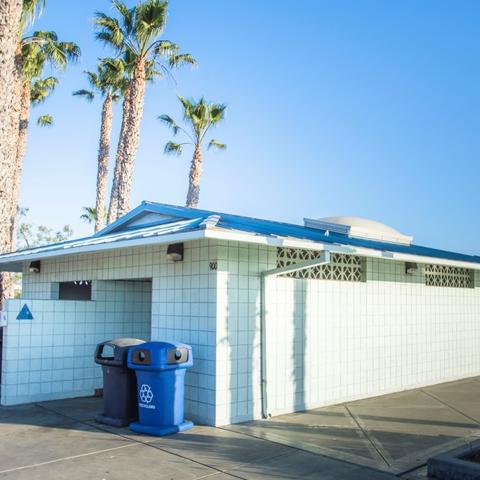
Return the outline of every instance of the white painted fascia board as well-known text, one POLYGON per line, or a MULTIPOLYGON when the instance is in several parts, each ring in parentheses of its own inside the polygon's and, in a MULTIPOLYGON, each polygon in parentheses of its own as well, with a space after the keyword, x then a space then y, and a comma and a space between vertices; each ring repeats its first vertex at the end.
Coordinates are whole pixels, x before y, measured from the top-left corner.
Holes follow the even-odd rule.
POLYGON ((314 250, 328 250, 333 253, 341 253, 396 261, 411 262, 425 264, 430 263, 480 270, 480 264, 469 262, 453 260, 409 254, 397 253, 384 250, 380 250, 329 243, 323 243, 286 237, 272 237, 222 229, 206 228, 206 238, 244 242, 276 247, 300 248, 314 250))
POLYGON ((176 233, 161 236, 119 241, 111 243, 90 245, 82 247, 74 247, 69 249, 53 250, 48 252, 19 255, 13 255, 0 260, 0 265, 18 264, 20 262, 37 260, 73 254, 80 254, 157 244, 159 245, 177 242, 185 242, 204 238, 257 244, 266 246, 277 247, 299 248, 322 251, 327 250, 333 253, 342 253, 395 261, 412 262, 425 264, 430 263, 480 270, 480 264, 475 263, 415 255, 398 253, 330 243, 324 243, 287 237, 280 237, 255 234, 207 226, 203 229, 190 232, 176 233))
POLYGON ((95 253, 101 251, 128 248, 156 244, 158 245, 179 242, 185 242, 205 238, 205 230, 197 230, 190 232, 184 232, 165 235, 161 236, 135 239, 102 244, 97 244, 49 251, 20 255, 13 255, 7 258, 0 258, 0 265, 14 264, 20 262, 30 261, 75 254, 95 253))
POLYGON ((322 243, 299 239, 288 237, 281 237, 256 234, 219 228, 214 228, 210 227, 205 229, 206 238, 229 241, 236 241, 263 245, 267 246, 280 247, 305 248, 316 250, 323 250, 331 247, 335 247, 335 245, 326 243, 322 243))
POLYGON ((456 260, 444 259, 436 257, 430 257, 410 254, 406 254, 387 251, 382 251, 371 249, 361 248, 355 247, 356 255, 368 257, 379 258, 387 260, 410 262, 424 264, 433 264, 451 266, 465 268, 475 270, 480 270, 480 264, 472 262, 468 262, 456 260))

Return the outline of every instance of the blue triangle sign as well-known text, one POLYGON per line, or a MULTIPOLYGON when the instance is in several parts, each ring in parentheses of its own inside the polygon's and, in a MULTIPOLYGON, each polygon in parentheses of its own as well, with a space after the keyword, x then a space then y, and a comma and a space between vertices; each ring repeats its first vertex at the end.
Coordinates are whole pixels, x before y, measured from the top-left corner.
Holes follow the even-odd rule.
POLYGON ((26 304, 24 304, 24 305, 20 311, 16 318, 18 320, 33 320, 33 316, 30 310, 26 304))

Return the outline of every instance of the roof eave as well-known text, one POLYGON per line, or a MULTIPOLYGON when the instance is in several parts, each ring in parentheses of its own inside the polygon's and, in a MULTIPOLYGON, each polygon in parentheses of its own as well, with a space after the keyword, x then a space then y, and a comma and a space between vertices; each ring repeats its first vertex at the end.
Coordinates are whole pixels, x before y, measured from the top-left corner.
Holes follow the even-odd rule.
POLYGON ((315 250, 328 250, 334 253, 342 253, 389 260, 420 263, 430 263, 480 270, 480 263, 471 262, 410 254, 393 252, 386 250, 381 250, 370 248, 307 240, 289 237, 280 237, 225 230, 220 228, 208 228, 205 230, 207 238, 223 240, 233 240, 241 242, 254 243, 267 246, 295 248, 301 248, 315 250))
POLYGON ((13 255, 6 258, 0 258, 0 271, 10 271, 12 272, 23 271, 18 269, 18 265, 23 265, 23 262, 38 260, 42 260, 48 258, 60 257, 65 255, 95 253, 104 251, 157 244, 157 245, 190 241, 205 238, 205 228, 191 231, 169 234, 161 236, 126 240, 110 243, 89 245, 60 250, 54 250, 47 252, 37 252, 39 253, 13 255))
POLYGON ((0 258, 0 271, 20 272, 24 262, 75 254, 83 254, 125 248, 158 244, 156 245, 178 242, 183 242, 206 238, 219 240, 243 242, 275 247, 301 248, 315 250, 328 250, 334 253, 341 253, 398 261, 421 263, 431 263, 480 270, 480 263, 403 253, 399 253, 370 248, 307 240, 291 237, 285 237, 250 233, 218 227, 205 226, 204 228, 187 232, 174 233, 161 236, 118 241, 111 243, 74 247, 67 249, 27 254, 9 255, 5 258, 0 258))

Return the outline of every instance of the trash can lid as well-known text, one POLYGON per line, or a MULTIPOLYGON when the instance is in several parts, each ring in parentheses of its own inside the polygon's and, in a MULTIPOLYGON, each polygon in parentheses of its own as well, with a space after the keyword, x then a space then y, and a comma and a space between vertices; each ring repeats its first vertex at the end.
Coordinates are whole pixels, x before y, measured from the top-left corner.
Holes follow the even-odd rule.
POLYGON ((119 338, 105 341, 97 345, 95 352, 95 362, 102 365, 125 366, 127 365, 128 354, 128 350, 133 346, 145 343, 144 340, 133 338, 119 338), (103 355, 105 346, 110 347, 110 354, 103 355))
POLYGON ((173 348, 184 347, 186 347, 191 348, 191 347, 183 343, 171 341, 148 341, 150 342, 146 342, 141 346, 150 350, 169 350, 173 348))
POLYGON ((192 351, 191 346, 183 343, 171 341, 150 341, 131 349, 128 354, 128 368, 153 370, 157 369, 186 368, 193 365, 192 351))
POLYGON ((117 347, 124 347, 146 343, 144 340, 142 340, 134 338, 117 338, 103 343, 106 344, 111 345, 117 347))

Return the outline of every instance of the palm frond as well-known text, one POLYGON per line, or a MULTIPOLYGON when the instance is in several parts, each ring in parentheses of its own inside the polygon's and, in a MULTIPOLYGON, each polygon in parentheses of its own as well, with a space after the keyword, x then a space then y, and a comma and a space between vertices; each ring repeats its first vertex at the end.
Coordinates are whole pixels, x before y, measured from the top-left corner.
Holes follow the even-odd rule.
POLYGON ((114 95, 119 94, 124 90, 125 84, 125 70, 126 66, 122 58, 105 58, 100 61, 98 68, 98 73, 100 88, 104 93, 108 91, 114 95))
POLYGON ((103 95, 111 94, 116 101, 121 95, 125 86, 125 66, 123 60, 120 58, 104 58, 99 61, 96 72, 88 71, 84 72, 93 90, 80 89, 72 94, 75 95, 83 96, 89 101, 93 100, 96 91, 101 93, 103 95))
MULTIPOLYGON (((207 102, 203 96, 199 100, 189 99, 181 96, 177 96, 183 108, 183 117, 186 125, 191 128, 185 129, 175 123, 174 135, 180 130, 185 133, 194 144, 202 143, 209 129, 216 124, 222 121, 227 107, 226 104, 207 102), (192 134, 187 131, 189 130, 192 134)), ((208 146, 221 149, 227 148, 225 145, 213 139, 208 146)), ((168 115, 164 115, 158 118, 172 128, 173 121, 168 115)))
POLYGON ((51 41, 56 42, 58 41, 58 37, 56 33, 57 32, 52 31, 38 30, 40 31, 35 31, 30 37, 26 37, 25 40, 31 40, 38 41, 39 39, 51 41))
POLYGON ((45 0, 23 0, 22 4, 21 27, 22 30, 31 25, 32 25, 36 18, 38 18, 43 12, 45 5, 45 0))
POLYGON ((59 42, 58 47, 59 49, 65 57, 67 61, 74 62, 78 60, 81 55, 81 50, 79 46, 73 42, 59 42))
POLYGON ((95 89, 100 89, 101 87, 101 83, 99 77, 99 76, 96 72, 88 71, 84 71, 84 72, 91 87, 95 89))
POLYGON ((213 148, 221 150, 225 150, 227 147, 227 145, 220 142, 214 139, 212 139, 208 144, 207 149, 213 148))
POLYGON ((225 104, 210 104, 209 106, 210 118, 210 123, 213 124, 219 123, 224 118, 227 105, 225 104))
POLYGON ((183 150, 182 144, 180 144, 169 141, 165 146, 164 151, 165 154, 170 154, 180 156, 183 150))
POLYGON ((31 86, 30 98, 32 105, 36 105, 42 103, 52 92, 58 84, 58 78, 51 76, 43 79, 39 79, 32 83, 31 86))
POLYGON ((157 69, 156 62, 153 60, 151 60, 146 62, 145 67, 145 77, 147 81, 152 82, 157 78, 162 78, 163 74, 162 70, 157 69))
POLYGON ((178 54, 180 49, 179 45, 176 44, 167 40, 160 40, 156 42, 154 50, 155 54, 168 57, 169 56, 178 54))
POLYGON ((119 78, 122 78, 125 72, 125 64, 122 58, 102 58, 100 62, 99 68, 102 73, 104 73, 104 76, 115 81, 119 78))
POLYGON ((59 42, 56 32, 50 31, 36 31, 30 36, 22 39, 21 49, 22 55, 22 73, 26 79, 30 79, 40 76, 46 64, 49 63, 54 67, 60 69, 64 69, 69 62, 76 61, 81 53, 79 48, 74 42, 59 42))
POLYGON ((131 34, 134 26, 134 22, 135 8, 129 9, 123 1, 119 0, 112 0, 113 7, 117 10, 121 17, 122 23, 124 27, 127 34, 131 34))
POLYGON ((80 96, 84 97, 87 101, 92 102, 95 97, 95 95, 93 91, 90 91, 83 89, 79 90, 78 90, 72 93, 73 96, 80 96))
POLYGON ((181 96, 177 96, 183 107, 185 119, 189 118, 192 114, 194 108, 194 104, 191 100, 181 96))
POLYGON ((94 25, 98 30, 96 34, 96 38, 113 47, 118 50, 122 49, 125 36, 117 19, 109 16, 102 12, 95 12, 94 25))
POLYGON ((135 37, 137 41, 144 53, 151 47, 151 42, 155 40, 164 30, 166 23, 168 2, 164 0, 146 0, 136 5, 135 10, 135 23, 134 27, 135 37))
POLYGON ((180 54, 170 55, 168 58, 168 64, 170 68, 177 68, 188 64, 193 66, 197 66, 197 62, 194 57, 190 54, 184 53, 186 54, 180 54))
POLYGON ((52 116, 48 114, 45 114, 38 117, 37 121, 37 125, 41 127, 45 127, 52 126, 54 123, 53 118, 52 116))
MULTIPOLYGON (((97 215, 96 211, 97 212, 95 207, 88 207, 84 206, 83 208, 82 206, 82 212, 83 212, 80 218, 90 224, 94 223, 97 215)), ((107 213, 105 212, 101 212, 105 215, 107 213)))
POLYGON ((178 135, 177 134, 179 130, 179 126, 176 123, 169 115, 164 114, 157 117, 157 118, 168 127, 172 129, 174 135, 178 135))
POLYGON ((34 82, 34 84, 47 89, 52 90, 57 86, 58 82, 58 78, 57 78, 53 76, 49 76, 42 79, 39 79, 34 82))

